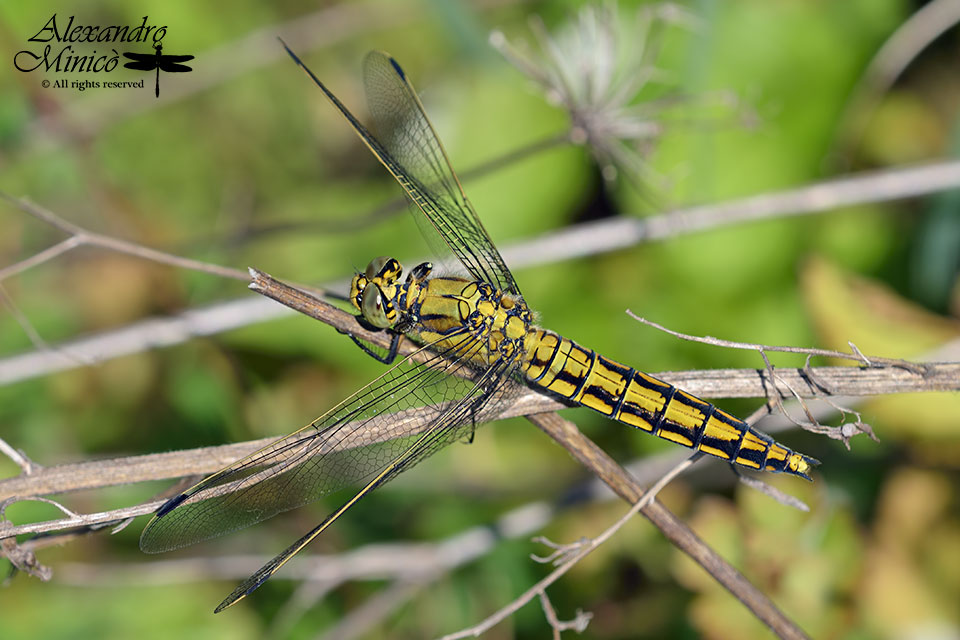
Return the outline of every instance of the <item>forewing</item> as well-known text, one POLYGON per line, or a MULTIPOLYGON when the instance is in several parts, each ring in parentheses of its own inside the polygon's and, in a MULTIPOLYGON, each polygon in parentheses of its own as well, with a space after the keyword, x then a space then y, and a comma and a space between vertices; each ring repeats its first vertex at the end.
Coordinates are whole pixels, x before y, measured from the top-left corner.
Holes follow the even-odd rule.
POLYGON ((383 140, 371 134, 328 88, 316 77, 284 43, 289 56, 302 68, 353 127, 358 135, 400 184, 430 224, 419 224, 429 240, 435 235, 456 256, 473 278, 490 283, 505 292, 520 294, 517 285, 466 197, 439 141, 413 89, 397 62, 382 52, 370 52, 365 63, 365 80, 370 109, 383 140))
POLYGON ((263 566, 240 585, 218 605, 215 612, 221 611, 253 592, 348 509, 370 492, 447 445, 471 433, 476 423, 484 419, 486 413, 498 411, 502 403, 508 401, 519 387, 508 382, 515 365, 513 361, 501 360, 482 372, 478 371, 466 393, 435 418, 425 430, 413 439, 398 455, 341 507, 331 513, 318 525, 263 566))
POLYGON ((453 345, 436 353, 425 346, 314 422, 209 477, 163 505, 141 534, 140 547, 146 552, 161 552, 184 546, 255 524, 276 514, 309 503, 332 491, 376 477, 426 432, 434 429, 444 415, 474 392, 475 382, 455 375, 481 376, 468 361, 482 346, 467 333, 453 337, 453 345), (426 362, 415 363, 417 353, 426 355, 426 362))
POLYGON ((517 285, 465 194, 441 142, 427 116, 419 98, 399 64, 384 52, 371 51, 364 60, 364 79, 369 109, 374 122, 374 133, 388 152, 402 168, 411 187, 406 190, 430 224, 421 226, 429 240, 432 234, 437 234, 475 278, 493 284, 503 291, 519 294, 517 285))

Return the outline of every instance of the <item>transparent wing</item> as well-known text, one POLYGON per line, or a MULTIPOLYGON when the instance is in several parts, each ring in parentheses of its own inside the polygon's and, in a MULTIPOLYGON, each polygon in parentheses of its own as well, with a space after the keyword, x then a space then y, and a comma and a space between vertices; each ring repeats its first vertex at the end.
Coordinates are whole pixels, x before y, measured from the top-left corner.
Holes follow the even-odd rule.
POLYGON ((385 53, 375 51, 368 54, 364 64, 365 85, 370 109, 378 136, 371 134, 284 43, 290 56, 304 70, 348 121, 359 136, 401 185, 429 223, 419 225, 429 240, 435 235, 456 256, 473 278, 490 283, 503 291, 519 295, 519 288, 465 195, 440 141, 423 110, 422 104, 398 63, 385 53))
POLYGON ((492 368, 485 372, 477 371, 468 359, 483 346, 467 333, 453 337, 452 346, 437 352, 422 348, 314 422, 214 474, 167 502, 147 525, 140 538, 141 550, 153 553, 175 549, 246 527, 289 509, 293 509, 343 487, 376 478, 389 469, 378 486, 421 458, 411 448, 422 451, 424 434, 430 433, 430 442, 448 443, 461 435, 457 428, 466 403, 476 419, 488 397, 480 391, 499 389, 507 368, 492 368), (415 363, 416 354, 425 355, 426 362, 415 363), (478 392, 478 378, 485 381, 478 392))
POLYGON ((372 478, 348 501, 329 515, 318 525, 267 563, 242 583, 217 606, 215 613, 223 610, 253 592, 356 502, 373 490, 452 442, 461 438, 472 430, 484 409, 498 406, 520 386, 500 384, 510 373, 514 363, 502 360, 476 376, 467 392, 433 420, 425 430, 414 438, 401 452, 372 478))
POLYGON ((432 126, 414 89, 398 63, 384 52, 372 51, 366 57, 364 63, 364 80, 368 104, 377 138, 405 172, 407 179, 417 186, 411 197, 425 215, 429 225, 420 225, 428 238, 436 233, 476 279, 490 282, 502 290, 520 294, 517 285, 465 194, 440 140, 432 126))

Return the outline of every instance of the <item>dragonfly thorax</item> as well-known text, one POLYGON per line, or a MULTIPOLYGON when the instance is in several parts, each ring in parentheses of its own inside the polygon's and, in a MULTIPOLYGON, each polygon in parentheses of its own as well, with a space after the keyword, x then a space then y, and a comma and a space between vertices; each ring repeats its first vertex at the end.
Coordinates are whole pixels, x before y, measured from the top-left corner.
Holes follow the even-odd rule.
POLYGON ((467 333, 475 340, 476 348, 470 350, 469 359, 486 365, 502 359, 513 360, 525 353, 525 339, 532 326, 532 314, 521 298, 504 293, 489 283, 456 276, 431 277, 432 263, 421 263, 403 279, 403 269, 397 260, 389 257, 378 257, 370 262, 365 271, 353 277, 349 300, 360 313, 360 321, 369 328, 386 329, 401 333, 421 344, 432 344, 439 351, 461 342, 467 333))

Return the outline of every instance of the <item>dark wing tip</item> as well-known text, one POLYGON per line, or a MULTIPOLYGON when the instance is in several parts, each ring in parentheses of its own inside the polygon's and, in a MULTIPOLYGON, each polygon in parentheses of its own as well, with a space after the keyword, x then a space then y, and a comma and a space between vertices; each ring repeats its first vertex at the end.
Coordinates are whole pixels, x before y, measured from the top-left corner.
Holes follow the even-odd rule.
POLYGON ((277 36, 278 40, 292 59, 299 65, 303 65, 302 61, 299 58, 290 48, 287 44, 281 37, 277 36))
POLYGON ((406 82, 406 77, 405 73, 402 68, 399 64, 393 57, 388 55, 388 59, 390 63, 399 76, 406 82))
POLYGON ((160 518, 166 515, 186 500, 189 496, 185 493, 182 493, 168 500, 156 511, 155 516, 156 518, 160 518))
POLYGON ((173 544, 156 539, 155 530, 159 520, 168 514, 185 501, 190 496, 186 493, 181 493, 166 501, 155 513, 153 517, 141 533, 139 544, 141 551, 148 553, 159 553, 171 550, 183 545, 173 544))
POLYGON ((240 585, 215 608, 214 613, 218 613, 230 607, 250 594, 262 585, 274 573, 271 571, 265 571, 261 571, 253 575, 240 585))
POLYGON ((232 599, 229 597, 223 601, 214 609, 213 613, 215 614, 219 613, 225 609, 229 607, 237 601, 237 598, 232 599))

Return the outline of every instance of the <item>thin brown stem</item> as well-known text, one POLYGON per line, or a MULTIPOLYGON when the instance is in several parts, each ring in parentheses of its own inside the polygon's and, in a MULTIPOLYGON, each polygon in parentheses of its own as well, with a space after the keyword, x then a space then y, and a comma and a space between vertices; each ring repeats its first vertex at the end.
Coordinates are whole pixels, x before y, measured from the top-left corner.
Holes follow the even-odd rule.
POLYGON ((83 244, 81 239, 76 236, 70 236, 70 237, 21 261, 0 269, 0 282, 12 276, 49 261, 83 244))
POLYGON ((575 619, 568 621, 560 621, 554 608, 545 591, 539 593, 539 597, 544 614, 553 631, 554 640, 561 640, 561 632, 568 630, 573 630, 579 633, 585 631, 589 622, 592 618, 592 613, 584 612, 578 608, 575 619))
MULTIPOLYGON (((203 448, 43 467, 29 474, 0 480, 0 500, 14 496, 47 495, 131 483, 210 473, 264 446, 276 438, 266 439, 203 448)), ((815 368, 817 383, 800 369, 777 369, 777 376, 789 382, 800 396, 806 398, 822 398, 825 394, 820 385, 828 381, 832 393, 842 397, 925 391, 960 391, 960 363, 930 364, 926 377, 921 377, 902 369, 862 369, 851 367, 829 367, 815 368)), ((749 369, 718 369, 657 373, 656 377, 702 398, 733 397, 764 397, 772 384, 765 371, 749 369)), ((530 390, 522 395, 502 417, 534 414, 564 408, 563 404, 530 390)))
MULTIPOLYGON (((16 464, 21 469, 23 476, 29 476, 37 471, 41 468, 34 463, 22 452, 11 446, 2 438, 0 438, 0 453, 6 456, 16 464)), ((1 501, 6 498, 0 498, 1 501)))
POLYGON ((728 348, 747 350, 755 350, 761 352, 777 352, 803 354, 809 356, 817 356, 856 361, 864 366, 871 367, 883 365, 908 369, 917 374, 923 375, 925 366, 900 359, 892 359, 866 356, 851 342, 851 353, 815 348, 787 346, 731 341, 708 336, 695 336, 675 331, 657 323, 638 316, 628 309, 625 313, 635 320, 673 336, 684 340, 728 348))
POLYGON ((0 522, 0 540, 26 534, 36 534, 82 527, 101 526, 113 523, 119 523, 130 518, 154 513, 165 501, 157 500, 131 507, 122 508, 110 511, 87 514, 78 514, 72 517, 62 518, 48 521, 15 526, 0 522))
MULTIPOLYGON (((755 220, 818 213, 843 206, 908 198, 960 187, 960 161, 947 161, 923 166, 892 169, 845 177, 800 188, 709 205, 696 206, 649 218, 621 217, 581 224, 506 247, 503 254, 512 268, 549 264, 573 258, 613 251, 641 243, 755 220)), ((210 335, 272 319, 285 314, 284 310, 264 304, 262 300, 232 300, 164 318, 152 318, 89 337, 70 341, 71 352, 84 359, 100 361, 163 346, 177 344, 199 335, 210 335)), ((77 367, 75 363, 54 353, 31 352, 0 359, 0 384, 6 384, 77 367)), ((328 288, 335 291, 343 283, 331 283, 328 288)))
POLYGON ((21 272, 27 268, 41 263, 79 246, 92 246, 172 266, 239 280, 247 280, 247 275, 243 271, 214 264, 177 256, 128 241, 90 231, 66 220, 46 209, 21 198, 16 198, 0 190, 0 198, 15 207, 52 227, 70 235, 69 239, 58 244, 43 252, 0 271, 0 280, 10 275, 21 272), (35 259, 41 255, 45 255, 42 260, 35 259))
MULTIPOLYGON (((818 367, 778 368, 774 377, 764 369, 721 369, 656 373, 658 378, 702 398, 735 397, 767 397, 772 393, 787 393, 804 398, 820 398, 826 396, 850 396, 927 391, 960 391, 960 363, 928 363, 906 367, 898 361, 895 367, 818 367)), ((134 482, 209 473, 266 444, 269 440, 250 442, 183 451, 81 463, 45 468, 30 475, 0 481, 0 499, 16 495, 43 495, 134 482)), ((389 345, 385 332, 368 332, 358 325, 353 316, 308 293, 253 270, 252 289, 347 333, 351 333, 383 348, 389 345)), ((531 390, 522 394, 506 415, 523 415, 560 409, 564 405, 531 390)))

